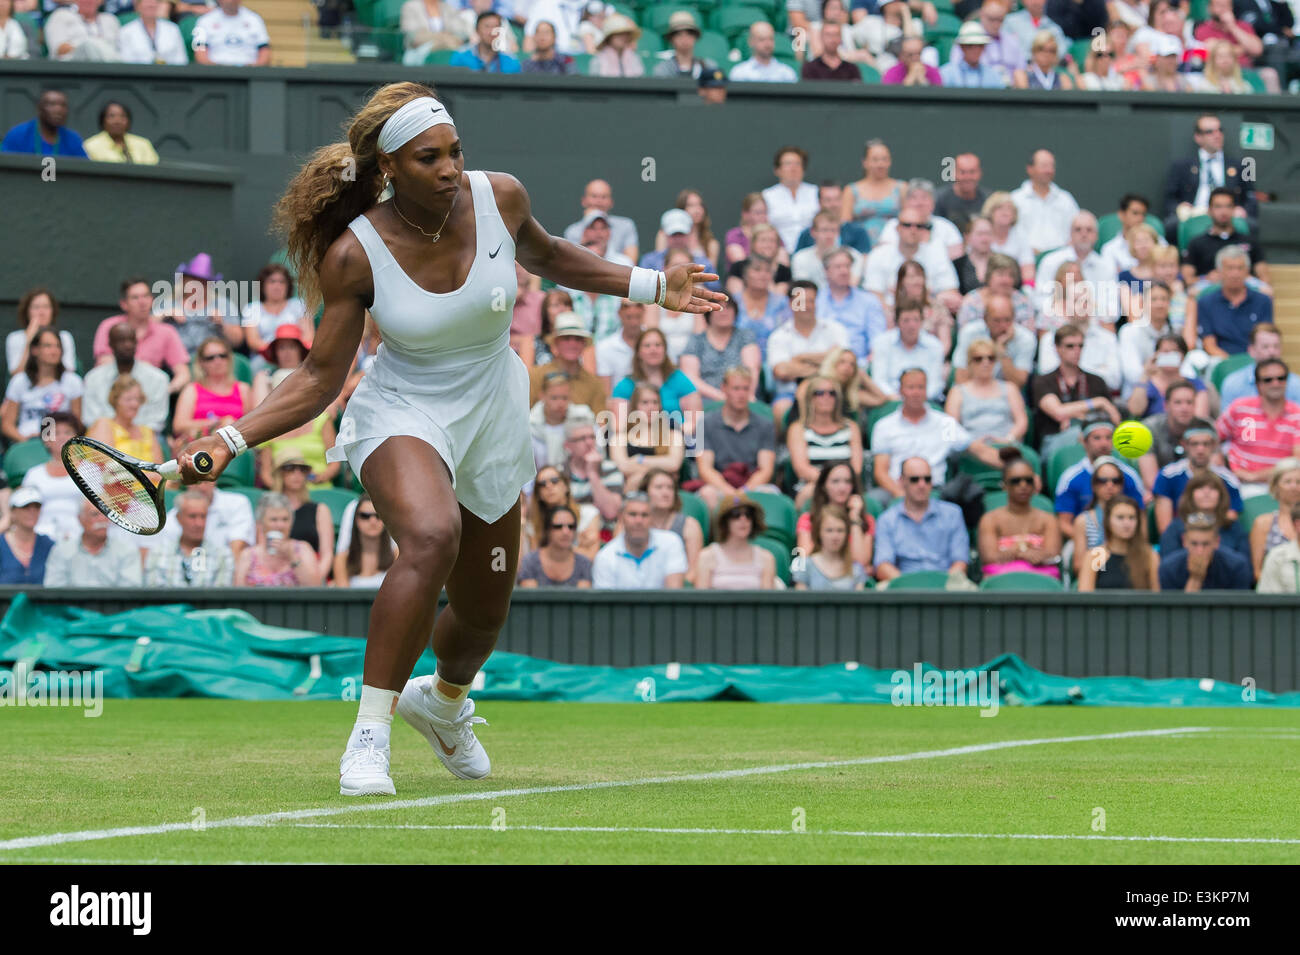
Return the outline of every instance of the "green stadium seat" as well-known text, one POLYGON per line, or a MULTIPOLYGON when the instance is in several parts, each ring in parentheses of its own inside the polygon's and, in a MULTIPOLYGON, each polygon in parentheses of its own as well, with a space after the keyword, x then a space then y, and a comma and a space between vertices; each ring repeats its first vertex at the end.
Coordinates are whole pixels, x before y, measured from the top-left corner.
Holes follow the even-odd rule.
POLYGON ((881 74, 873 67, 864 63, 859 63, 858 66, 863 82, 867 84, 879 84, 881 81, 881 74))
POLYGON ((864 437, 866 446, 870 447, 871 436, 875 426, 881 419, 901 407, 901 401, 893 400, 871 409, 867 416, 867 423, 864 437))
MULTIPOLYGON (((1008 497, 1006 491, 988 491, 984 497, 984 504, 986 513, 995 509, 1006 505, 1008 497)), ((1031 501, 1031 506, 1046 513, 1055 515, 1054 503, 1053 499, 1042 494, 1035 494, 1031 501)))
MULTIPOLYGON (((1077 66, 1080 73, 1084 71, 1091 46, 1092 40, 1091 36, 1073 41, 1070 45, 1068 51, 1073 58, 1077 66)), ((1067 51, 1060 51, 1063 54, 1067 51)))
POLYGON ((455 50, 432 50, 426 56, 425 65, 438 66, 448 66, 457 51, 455 50))
POLYGON ((1035 258, 1035 270, 1041 262, 1043 258, 1051 252, 1058 250, 1054 249, 1051 249, 1049 250, 1045 250, 1037 254, 1035 258))
POLYGON ((233 459, 218 478, 216 483, 219 488, 232 490, 251 489, 256 485, 256 456, 252 454, 243 454, 233 459))
POLYGON ((703 500, 690 491, 679 491, 678 496, 682 506, 682 512, 688 516, 695 518, 700 525, 703 533, 703 539, 706 544, 711 540, 711 518, 708 507, 703 500))
MULTIPOLYGON (((663 50, 665 46, 661 36, 649 30, 643 30, 638 41, 637 48, 638 52, 643 53, 657 53, 663 50)), ((635 16, 630 17, 635 21, 635 16)))
MULTIPOLYGON (((221 489, 233 493, 237 493, 247 498, 255 512, 258 504, 261 498, 265 492, 259 488, 240 486, 229 486, 221 489)), ((251 459, 251 455, 242 455, 237 460, 247 457, 251 459)), ((218 480, 218 487, 221 487, 220 480, 218 480)))
POLYGON ((369 17, 365 22, 371 27, 384 30, 394 30, 399 27, 401 10, 405 0, 378 0, 370 7, 369 17))
MULTIPOLYGON (((1114 213, 1109 213, 1098 220, 1099 239, 1093 248, 1098 251, 1108 242, 1121 232, 1122 228, 1118 215, 1114 213)), ((1156 215, 1148 213, 1145 222, 1155 228, 1159 236, 1165 235, 1165 225, 1156 215)))
POLYGON ((173 505, 176 498, 183 490, 174 486, 169 486, 164 492, 164 512, 169 511, 173 505))
POLYGON ((751 491, 746 492, 747 496, 762 508, 765 521, 767 526, 766 535, 780 540, 792 549, 795 544, 797 515, 791 499, 783 495, 764 492, 751 491))
POLYGON ((928 39, 931 35, 956 37, 960 29, 962 20, 954 13, 948 12, 939 12, 936 23, 925 28, 925 34, 928 39))
POLYGON ((717 30, 729 40, 734 43, 736 37, 747 32, 751 24, 755 22, 768 20, 768 14, 762 9, 756 6, 739 4, 720 7, 716 18, 717 30))
POLYGON ((335 530, 339 529, 343 515, 348 505, 359 499, 360 495, 350 490, 336 488, 313 489, 308 494, 313 501, 326 504, 330 511, 335 530))
POLYGON ((889 582, 887 590, 891 591, 898 590, 945 590, 948 577, 947 571, 916 571, 909 573, 902 574, 889 582))
MULTIPOLYGON (((958 463, 960 473, 966 474, 987 491, 995 491, 1001 489, 1002 481, 1002 469, 990 467, 969 453, 960 455, 958 463)), ((1025 459, 1036 473, 1040 471, 1041 459, 1033 449, 1025 445, 1016 445, 1025 459)))
POLYGON ((754 544, 768 550, 774 557, 776 573, 778 577, 788 588, 792 586, 790 567, 792 556, 790 549, 785 546, 783 542, 772 537, 764 535, 754 539, 754 544))
POLYGON ((592 54, 574 54, 574 74, 584 76, 590 75, 592 54))
POLYGON ((709 30, 704 30, 696 45, 695 55, 700 58, 711 60, 718 64, 720 68, 725 68, 730 62, 731 45, 727 38, 720 33, 709 30))
POLYGON ((1258 495, 1254 497, 1245 499, 1243 503, 1243 509, 1238 522, 1244 534, 1249 537, 1254 522, 1260 515, 1271 513, 1280 509, 1278 501, 1271 495, 1258 495))
POLYGON ((1008 572, 985 578, 980 585, 980 591, 1016 591, 1025 592, 1030 591, 1063 592, 1064 588, 1059 580, 1045 575, 1031 572, 1008 572))
POLYGON ((1079 443, 1060 448, 1052 456, 1046 465, 1046 485, 1044 490, 1047 495, 1054 497, 1056 490, 1056 486, 1062 474, 1071 466, 1084 458, 1086 454, 1083 445, 1079 443))
POLYGON ((139 14, 134 11, 128 11, 117 14, 117 18, 120 26, 123 26, 130 22, 139 18, 139 14))
POLYGON ((27 472, 33 467, 46 463, 51 458, 40 438, 36 437, 10 446, 4 454, 3 467, 9 486, 15 488, 19 486, 27 472))
POLYGON ((1241 353, 1236 355, 1230 356, 1217 364, 1211 373, 1211 383, 1217 392, 1222 390, 1223 382, 1229 374, 1238 369, 1252 364, 1253 360, 1249 354, 1241 353))
POLYGON ((178 22, 178 26, 190 61, 194 62, 193 33, 198 17, 194 15, 187 15, 178 22))
MULTIPOLYGON (((1197 215, 1188 218, 1179 223, 1177 235, 1177 243, 1180 252, 1186 251, 1188 245, 1192 239, 1206 232, 1210 228, 1211 220, 1208 215, 1197 215)), ((1249 226, 1246 220, 1241 218, 1234 218, 1233 223, 1235 231, 1241 234, 1249 234, 1249 226)))
POLYGON ((1253 93, 1266 93, 1267 90, 1261 77, 1255 69, 1242 68, 1242 76, 1249 85, 1253 93))

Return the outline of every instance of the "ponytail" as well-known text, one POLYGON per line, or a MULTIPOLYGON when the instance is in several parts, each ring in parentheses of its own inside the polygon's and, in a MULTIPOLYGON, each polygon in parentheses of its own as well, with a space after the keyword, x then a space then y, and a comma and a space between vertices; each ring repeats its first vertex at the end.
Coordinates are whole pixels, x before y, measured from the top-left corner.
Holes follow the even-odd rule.
POLYGON ((289 185, 274 209, 273 230, 286 239, 289 264, 296 271, 299 296, 311 314, 321 303, 319 270, 329 248, 347 228, 349 223, 378 202, 384 189, 384 178, 378 164, 378 136, 385 122, 405 103, 418 97, 437 96, 431 87, 410 82, 388 84, 377 91, 348 124, 347 142, 336 142, 317 149, 289 185))

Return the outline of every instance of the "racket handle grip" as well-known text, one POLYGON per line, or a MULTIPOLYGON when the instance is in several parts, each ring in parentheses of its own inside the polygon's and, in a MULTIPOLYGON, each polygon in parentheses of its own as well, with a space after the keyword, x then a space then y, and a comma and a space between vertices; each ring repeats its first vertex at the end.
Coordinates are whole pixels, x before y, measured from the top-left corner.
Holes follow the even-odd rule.
MULTIPOLYGON (((211 471, 215 463, 210 454, 206 452, 200 452, 193 456, 193 464, 196 471, 201 474, 206 474, 211 471)), ((156 472, 167 479, 179 479, 181 475, 179 462, 173 459, 159 465, 156 472)))

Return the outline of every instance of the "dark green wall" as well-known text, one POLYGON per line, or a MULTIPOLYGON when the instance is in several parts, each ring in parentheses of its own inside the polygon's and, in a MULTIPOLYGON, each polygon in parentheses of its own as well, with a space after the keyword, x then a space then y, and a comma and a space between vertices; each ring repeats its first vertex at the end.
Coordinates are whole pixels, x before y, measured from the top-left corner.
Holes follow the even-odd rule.
MULTIPOLYGON (((1209 677, 1234 684, 1250 676, 1260 689, 1275 692, 1300 690, 1300 636, 1294 623, 1300 604, 1296 598, 1225 592, 1190 594, 1128 592, 1121 603, 1106 594, 1041 594, 918 592, 844 593, 608 592, 517 590, 498 649, 566 663, 621 666, 661 665, 668 662, 821 666, 852 661, 889 669, 927 662, 944 669, 971 668, 1010 651, 1044 672, 1074 677, 1124 675, 1155 679, 1209 677)), ((373 593, 328 588, 287 590, 242 588, 204 591, 29 590, 30 599, 70 604, 103 613, 118 613, 144 605, 183 602, 197 609, 239 608, 267 624, 341 636, 366 634, 373 593)), ((18 592, 16 588, 0 588, 0 616, 18 592)))
POLYGON ((212 252, 225 275, 250 278, 280 244, 267 233, 271 206, 306 152, 341 137, 340 124, 382 83, 416 78, 435 83, 456 118, 471 167, 510 171, 528 186, 538 220, 555 234, 576 217, 583 183, 598 175, 613 183, 617 211, 635 218, 647 246, 662 212, 687 185, 704 193, 719 235, 736 222, 742 195, 770 184, 773 151, 785 143, 800 143, 812 153, 809 179, 858 177, 863 141, 880 136, 893 148, 895 176, 942 178, 942 157, 973 149, 984 159, 986 187, 1010 188, 1020 184, 1028 151, 1045 144, 1058 155, 1058 180, 1089 209, 1111 212, 1121 192, 1134 188, 1160 202, 1167 161, 1190 150, 1190 131, 1198 111, 1215 108, 1223 118, 1232 152, 1241 121, 1268 121, 1276 127, 1276 149, 1255 154, 1261 187, 1282 200, 1263 215, 1263 238, 1275 260, 1300 261, 1300 102, 1296 97, 941 91, 820 84, 734 84, 724 106, 705 105, 689 87, 670 80, 605 81, 583 78, 481 76, 460 70, 364 66, 251 70, 8 61, 0 65, 0 128, 30 119, 39 90, 55 84, 71 97, 71 126, 86 135, 95 130, 99 110, 108 99, 124 100, 134 112, 135 131, 152 139, 165 159, 229 167, 235 184, 231 220, 201 218, 194 201, 139 195, 140 185, 96 178, 104 200, 80 206, 91 218, 50 229, 10 228, 47 202, 38 182, 1 178, 0 309, 7 311, 26 285, 50 275, 74 313, 94 315, 115 301, 96 275, 49 268, 64 257, 77 229, 137 269, 162 261, 167 269, 200 249, 212 252), (116 222, 95 208, 145 203, 149 221, 116 222), (200 239, 177 233, 174 223, 188 219, 207 228, 200 239))

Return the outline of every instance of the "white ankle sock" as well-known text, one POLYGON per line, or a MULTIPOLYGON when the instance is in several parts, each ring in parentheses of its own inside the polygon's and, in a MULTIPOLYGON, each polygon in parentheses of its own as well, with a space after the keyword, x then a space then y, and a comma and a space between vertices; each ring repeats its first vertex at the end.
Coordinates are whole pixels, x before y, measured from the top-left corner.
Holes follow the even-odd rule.
POLYGON ((468 696, 471 684, 457 685, 452 683, 436 673, 429 695, 434 715, 443 720, 452 721, 458 716, 468 696))
POLYGON ((348 743, 348 748, 361 747, 372 745, 379 749, 389 746, 392 718, 400 693, 363 684, 363 689, 357 718, 348 743))

